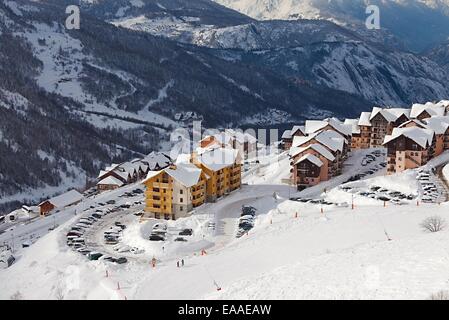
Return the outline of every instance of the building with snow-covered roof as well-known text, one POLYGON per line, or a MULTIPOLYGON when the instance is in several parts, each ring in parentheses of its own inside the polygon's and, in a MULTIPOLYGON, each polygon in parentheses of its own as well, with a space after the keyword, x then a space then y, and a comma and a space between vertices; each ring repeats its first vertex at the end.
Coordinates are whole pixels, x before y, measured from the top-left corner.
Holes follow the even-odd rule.
POLYGON ((381 147, 385 138, 385 136, 391 134, 393 128, 397 127, 403 123, 409 120, 410 116, 410 109, 398 108, 382 108, 374 107, 370 115, 370 119, 369 120, 371 124, 370 143, 370 147, 381 147))
POLYGON ((209 178, 207 182, 207 189, 206 200, 212 202, 225 195, 241 187, 241 164, 242 162, 239 150, 225 148, 218 148, 199 155, 195 153, 192 156, 192 162, 201 168, 209 178))
POLYGON ((157 171, 150 171, 143 183, 146 187, 146 204, 145 211, 147 217, 159 219, 174 220, 188 215, 195 208, 203 204, 206 198, 206 182, 208 177, 201 168, 191 163, 185 163, 174 164, 164 169, 157 171))
POLYGON ((407 127, 405 128, 394 128, 391 135, 387 135, 385 138, 384 145, 387 149, 387 174, 391 174, 397 172, 401 172, 408 169, 413 169, 424 165, 435 155, 436 143, 436 136, 434 131, 430 129, 425 129, 418 127, 407 127))
POLYGON ((292 170, 292 175, 291 179, 293 184, 299 189, 314 185, 319 182, 329 180, 333 175, 337 165, 335 156, 326 148, 322 144, 314 143, 303 147, 295 147, 290 149, 290 155, 292 170), (315 158, 319 160, 320 162, 316 161, 315 158))
POLYGON ((413 104, 411 109, 410 116, 412 118, 413 118, 421 120, 425 120, 424 119, 436 116, 444 116, 446 111, 445 107, 444 106, 431 103, 427 103, 425 104, 413 104))
POLYGON ((77 204, 82 201, 83 195, 74 189, 70 191, 60 195, 44 201, 38 205, 40 212, 40 216, 46 216, 52 211, 56 209, 60 210, 73 205, 77 204))

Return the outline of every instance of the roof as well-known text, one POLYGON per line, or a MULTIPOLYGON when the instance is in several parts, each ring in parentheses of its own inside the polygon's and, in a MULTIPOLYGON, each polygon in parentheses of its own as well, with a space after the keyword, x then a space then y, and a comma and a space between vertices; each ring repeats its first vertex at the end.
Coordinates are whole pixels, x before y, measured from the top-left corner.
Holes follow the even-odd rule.
POLYGON ((248 142, 251 143, 256 143, 258 139, 251 134, 247 132, 244 132, 240 130, 228 129, 226 129, 225 132, 236 140, 240 143, 248 142))
POLYGON ((413 104, 411 110, 410 117, 414 118, 418 117, 421 113, 425 111, 431 116, 444 116, 445 114, 445 108, 443 105, 439 105, 432 103, 429 102, 425 104, 413 104))
POLYGON ((294 156, 299 154, 309 149, 313 149, 314 150, 326 158, 331 161, 334 161, 335 159, 334 155, 323 146, 315 143, 305 147, 299 147, 291 148, 290 151, 290 156, 294 157, 294 156))
POLYGON ((99 185, 116 185, 120 187, 124 185, 124 183, 120 180, 113 176, 109 176, 104 179, 103 179, 96 184, 99 185))
POLYGON ((410 127, 408 128, 394 128, 392 134, 385 137, 384 144, 386 144, 392 141, 401 136, 406 137, 414 141, 419 145, 424 148, 425 148, 432 144, 435 133, 432 129, 424 129, 416 127, 410 127))
POLYGON ((360 118, 358 124, 360 126, 371 126, 370 120, 371 118, 371 112, 362 112, 360 116, 360 118))
POLYGON ((193 164, 191 163, 179 163, 179 164, 168 167, 162 170, 154 171, 150 171, 147 176, 142 183, 144 184, 149 180, 155 177, 164 172, 171 176, 175 180, 181 184, 186 187, 190 187, 195 185, 199 182, 202 170, 193 164))
POLYGON ((345 119, 345 120, 344 124, 350 126, 351 126, 352 130, 352 134, 360 134, 360 128, 358 124, 359 123, 359 119, 345 119))
POLYGON ((305 124, 305 132, 308 134, 314 133, 325 128, 325 127, 329 125, 330 126, 342 134, 346 136, 348 136, 352 134, 352 127, 344 124, 337 119, 335 118, 327 118, 329 119, 321 120, 307 120, 305 124))
POLYGON ((305 127, 305 126, 296 125, 294 126, 293 127, 291 131, 291 135, 293 136, 298 130, 303 134, 305 135, 306 134, 305 127))
POLYGON ((295 136, 293 139, 292 147, 299 147, 313 139, 320 143, 326 147, 333 151, 342 151, 344 147, 344 144, 349 142, 340 134, 332 130, 324 130, 326 131, 317 132, 308 136, 303 137, 295 136))
POLYGON ((285 130, 284 133, 283 133, 281 138, 284 139, 290 139, 292 138, 291 131, 292 130, 285 130))
POLYGON ((142 161, 147 163, 148 165, 149 170, 153 171, 158 170, 165 168, 169 166, 173 163, 173 161, 169 155, 161 152, 153 152, 149 154, 142 160, 142 161))
POLYGON ((205 166, 210 169, 214 171, 218 171, 226 167, 233 165, 237 161, 238 151, 234 149, 228 148, 220 148, 218 149, 210 150, 198 156, 198 161, 205 166))
POLYGON ((425 122, 425 126, 426 128, 434 130, 436 134, 444 134, 447 130, 449 127, 449 117, 445 116, 437 117, 439 116, 435 117, 432 117, 424 120, 425 122))
POLYGON ((190 187, 195 185, 199 182, 202 170, 193 164, 189 163, 182 163, 175 166, 174 168, 170 167, 163 170, 174 179, 186 187, 190 187))
POLYGON ((369 120, 371 121, 376 115, 380 113, 388 122, 393 122, 395 121, 403 115, 404 115, 408 118, 410 118, 410 109, 400 108, 389 108, 383 109, 378 107, 374 107, 371 113, 369 120))
POLYGON ((319 167, 323 166, 323 162, 317 157, 311 154, 306 154, 297 161, 294 163, 297 164, 307 160, 319 167))
POLYGON ((68 192, 47 200, 39 204, 39 206, 43 204, 44 203, 49 202, 58 208, 63 208, 70 205, 78 202, 82 200, 83 199, 83 195, 79 193, 79 192, 75 190, 72 190, 68 192))
POLYGON ((426 124, 421 121, 417 119, 412 119, 410 120, 409 120, 405 122, 398 126, 400 127, 398 128, 402 128, 407 126, 407 125, 411 123, 415 123, 418 127, 425 128, 426 128, 426 124))

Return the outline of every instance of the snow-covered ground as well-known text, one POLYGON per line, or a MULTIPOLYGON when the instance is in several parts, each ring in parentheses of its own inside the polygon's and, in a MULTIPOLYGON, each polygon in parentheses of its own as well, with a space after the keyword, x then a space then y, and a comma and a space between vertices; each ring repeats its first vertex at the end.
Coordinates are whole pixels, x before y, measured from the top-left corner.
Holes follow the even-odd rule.
MULTIPOLYGON (((26 299, 272 299, 424 299, 441 290, 448 290, 449 230, 428 234, 419 225, 429 215, 438 215, 449 222, 448 203, 423 203, 410 200, 401 205, 395 205, 360 195, 352 196, 348 189, 342 190, 340 185, 356 174, 372 171, 361 180, 343 184, 359 191, 375 186, 419 197, 420 191, 417 169, 393 176, 385 176, 380 165, 386 159, 381 155, 365 166, 360 165, 374 149, 352 153, 342 175, 320 186, 299 193, 282 182, 289 161, 285 154, 267 156, 245 173, 243 188, 214 203, 207 204, 197 209, 191 217, 168 222, 168 236, 166 242, 154 242, 147 240, 156 220, 143 221, 132 213, 142 209, 138 207, 108 215, 92 226, 88 236, 88 245, 105 254, 127 256, 128 264, 118 265, 103 261, 88 261, 86 257, 66 246, 65 234, 79 218, 68 210, 58 214, 68 219, 58 219, 59 227, 41 238, 29 248, 19 251, 20 258, 12 267, 0 271, 0 299, 8 299, 14 294, 26 299), (118 220, 127 226, 121 237, 121 244, 144 249, 141 254, 124 253, 118 254, 103 242, 103 232, 112 226, 118 220), (238 219, 244 204, 257 208, 255 227, 239 239, 235 237, 238 219), (177 233, 184 228, 191 228, 195 233, 185 242, 176 242, 177 233), (296 201, 304 196, 335 203, 326 206, 316 203, 296 201), (355 207, 337 205, 354 199, 355 207), (177 267, 176 262, 184 259, 185 267, 177 267), (153 257, 158 260, 154 269, 150 262, 153 257), (206 249, 205 256, 199 253, 206 249)), ((127 199, 118 197, 124 190, 105 193, 79 205, 85 208, 112 199, 123 202, 127 199)), ((10 236, 8 232, 0 236, 7 240, 10 236)))

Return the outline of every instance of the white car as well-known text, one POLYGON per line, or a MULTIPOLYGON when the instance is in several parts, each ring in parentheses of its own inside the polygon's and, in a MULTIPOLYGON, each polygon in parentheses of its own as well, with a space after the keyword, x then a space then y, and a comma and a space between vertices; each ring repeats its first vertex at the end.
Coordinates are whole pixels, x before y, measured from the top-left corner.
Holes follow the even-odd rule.
POLYGON ((142 254, 146 251, 145 250, 134 247, 132 248, 131 248, 130 252, 137 255, 138 254, 142 254))

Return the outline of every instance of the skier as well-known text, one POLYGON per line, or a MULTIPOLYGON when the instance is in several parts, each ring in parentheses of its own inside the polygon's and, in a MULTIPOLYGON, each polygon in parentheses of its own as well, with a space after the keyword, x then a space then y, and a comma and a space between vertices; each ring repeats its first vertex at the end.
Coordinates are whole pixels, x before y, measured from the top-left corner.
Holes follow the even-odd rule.
POLYGON ((177 266, 179 269, 180 266, 179 261, 177 261, 177 266))
POLYGON ((182 258, 182 267, 184 267, 184 260, 182 258))

